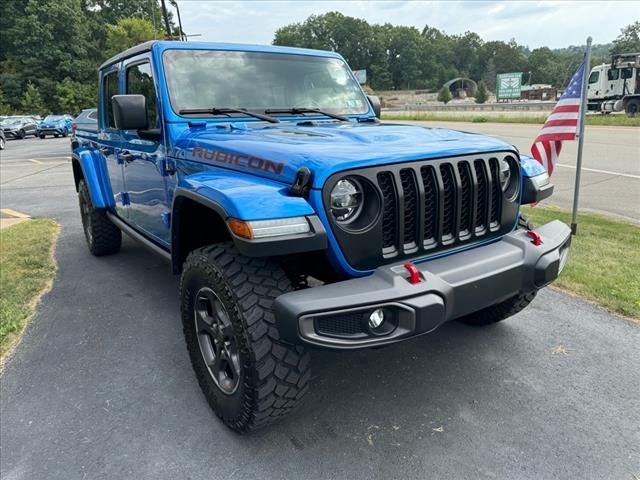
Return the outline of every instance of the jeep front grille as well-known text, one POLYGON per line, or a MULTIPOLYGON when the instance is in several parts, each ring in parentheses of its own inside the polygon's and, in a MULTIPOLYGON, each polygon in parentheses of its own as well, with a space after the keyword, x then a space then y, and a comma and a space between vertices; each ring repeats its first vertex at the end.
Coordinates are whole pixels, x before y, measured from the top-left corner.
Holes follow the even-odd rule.
POLYGON ((518 158, 511 151, 492 154, 420 161, 352 171, 332 177, 325 188, 330 190, 337 180, 345 175, 354 175, 364 177, 378 187, 381 199, 381 219, 366 232, 351 232, 334 223, 333 230, 349 263, 356 268, 372 268, 408 257, 426 256, 463 245, 498 237, 511 230, 515 222, 518 211, 517 202, 505 201, 498 182, 499 158, 518 158))

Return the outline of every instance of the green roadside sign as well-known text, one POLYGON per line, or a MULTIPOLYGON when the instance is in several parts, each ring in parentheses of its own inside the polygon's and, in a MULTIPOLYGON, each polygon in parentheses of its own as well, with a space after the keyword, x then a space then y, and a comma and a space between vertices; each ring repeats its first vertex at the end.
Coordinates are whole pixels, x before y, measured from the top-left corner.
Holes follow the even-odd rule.
POLYGON ((506 99, 519 99, 521 94, 522 72, 510 73, 498 74, 496 78, 496 96, 497 100, 506 99))

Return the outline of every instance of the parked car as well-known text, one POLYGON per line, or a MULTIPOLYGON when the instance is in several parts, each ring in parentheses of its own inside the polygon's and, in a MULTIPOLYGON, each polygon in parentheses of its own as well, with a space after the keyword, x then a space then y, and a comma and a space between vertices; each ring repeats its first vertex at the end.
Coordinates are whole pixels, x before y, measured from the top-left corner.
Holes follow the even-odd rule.
MULTIPOLYGON (((115 254, 122 246, 122 230, 165 259, 180 279, 180 307, 186 343, 197 379, 211 407, 230 429, 246 433, 285 416, 299 403, 310 386, 310 348, 344 351, 389 345, 430 332, 454 319, 473 325, 489 325, 516 314, 533 300, 539 290, 554 281, 565 266, 572 236, 568 226, 557 220, 533 229, 519 211, 522 204, 536 203, 552 194, 553 187, 542 165, 498 138, 457 131, 380 122, 380 100, 365 94, 343 58, 335 52, 268 46, 153 41, 134 47, 107 60, 99 69, 99 134, 89 139, 79 137, 72 142, 72 167, 86 243, 93 256, 115 254)), ((141 295, 155 290, 151 277, 144 286, 127 286, 141 295)))
POLYGON ((33 118, 25 116, 10 116, 1 122, 1 126, 6 136, 8 136, 17 139, 22 139, 29 135, 37 136, 37 125, 33 118))
POLYGON ((0 150, 4 150, 6 145, 6 138, 3 130, 1 128, 0 131, 0 150))
POLYGON ((72 137, 75 138, 79 134, 91 134, 97 132, 98 124, 97 108, 90 108, 88 109, 83 109, 77 117, 72 121, 72 137))
POLYGON ((46 138, 47 135, 52 135, 56 138, 60 136, 67 137, 72 129, 73 116, 66 115, 49 115, 42 121, 38 125, 38 136, 42 139, 46 138))

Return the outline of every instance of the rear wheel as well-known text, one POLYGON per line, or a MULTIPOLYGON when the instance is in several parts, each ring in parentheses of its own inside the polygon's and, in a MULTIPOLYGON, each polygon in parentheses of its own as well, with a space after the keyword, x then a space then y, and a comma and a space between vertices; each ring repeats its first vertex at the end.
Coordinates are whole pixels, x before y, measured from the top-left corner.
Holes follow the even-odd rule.
POLYGON ((626 114, 630 116, 635 116, 639 114, 640 112, 640 99, 632 99, 627 102, 625 109, 626 114))
POLYGON ((120 229, 113 224, 108 218, 104 209, 96 209, 92 204, 88 188, 84 179, 79 181, 78 189, 79 203, 83 228, 88 247, 91 253, 96 256, 102 256, 112 254, 117 252, 121 249, 122 235, 120 229))
POLYGON ((290 345, 280 340, 271 306, 278 296, 292 289, 290 281, 278 264, 267 260, 241 256, 230 243, 194 249, 185 261, 180 284, 181 310, 184 333, 193 368, 201 388, 210 406, 222 421, 232 430, 242 433, 260 428, 282 417, 295 408, 307 391, 310 376, 309 355, 303 347, 290 345))
POLYGON ((43 133, 42 132, 39 136, 40 139, 45 139, 46 135, 43 133))
POLYGON ((26 132, 24 130, 20 130, 18 133, 17 138, 20 139, 24 139, 26 135, 26 132))

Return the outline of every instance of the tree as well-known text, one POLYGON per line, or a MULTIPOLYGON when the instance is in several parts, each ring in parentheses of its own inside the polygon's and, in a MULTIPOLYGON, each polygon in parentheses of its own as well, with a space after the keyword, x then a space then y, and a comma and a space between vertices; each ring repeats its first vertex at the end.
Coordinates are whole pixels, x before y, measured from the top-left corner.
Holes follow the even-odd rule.
POLYGON ((4 94, 2 90, 0 90, 0 115, 11 115, 12 111, 11 107, 5 100, 4 94))
POLYGON ((40 114, 44 113, 47 109, 44 103, 38 87, 33 84, 30 81, 27 85, 24 93, 21 100, 21 108, 24 113, 36 114, 40 114))
POLYGON ((452 98, 449 88, 445 85, 440 89, 437 96, 437 100, 442 102, 446 105, 452 98))
POLYGON ((93 107, 97 104, 96 91, 93 85, 76 82, 67 77, 61 82, 56 85, 56 98, 58 105, 58 113, 67 113, 77 115, 83 109, 93 107))
POLYGON ((621 33, 613 42, 610 51, 611 54, 616 54, 640 52, 640 21, 637 21, 621 29, 621 33))
POLYGON ((488 99, 488 91, 485 83, 481 80, 478 84, 477 90, 475 98, 475 103, 480 104, 481 104, 485 103, 488 99))
POLYGON ((115 55, 120 52, 140 43, 157 38, 162 38, 163 34, 155 30, 149 21, 139 18, 122 18, 114 25, 107 25, 107 29, 106 52, 108 57, 115 55))

